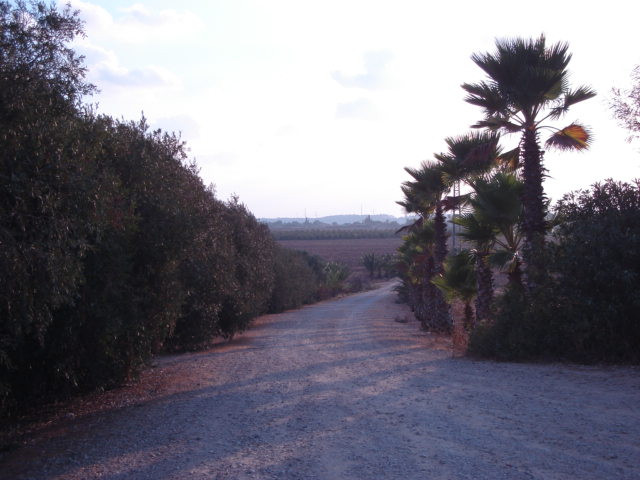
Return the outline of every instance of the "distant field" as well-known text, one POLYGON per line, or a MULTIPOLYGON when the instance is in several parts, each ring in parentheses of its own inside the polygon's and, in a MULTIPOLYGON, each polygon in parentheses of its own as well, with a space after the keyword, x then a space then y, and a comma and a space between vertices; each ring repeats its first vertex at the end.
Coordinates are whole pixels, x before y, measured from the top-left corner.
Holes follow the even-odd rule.
POLYGON ((402 243, 402 239, 397 237, 392 237, 388 238, 335 239, 307 240, 279 240, 278 243, 285 247, 298 250, 304 250, 311 254, 317 255, 328 261, 339 261, 344 263, 354 270, 361 266, 360 262, 362 255, 367 253, 384 254, 394 254, 396 250, 402 243))

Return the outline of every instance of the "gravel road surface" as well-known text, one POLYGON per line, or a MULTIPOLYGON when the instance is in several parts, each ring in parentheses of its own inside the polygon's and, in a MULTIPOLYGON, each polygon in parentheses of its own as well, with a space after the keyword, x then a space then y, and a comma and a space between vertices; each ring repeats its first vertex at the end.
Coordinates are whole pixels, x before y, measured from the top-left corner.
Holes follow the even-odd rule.
POLYGON ((447 339, 419 332, 414 320, 402 324, 393 320, 407 313, 402 306, 395 304, 390 282, 377 290, 329 301, 287 313, 260 317, 252 330, 232 341, 203 352, 159 358, 136 385, 99 395, 35 429, 15 449, 0 455, 0 479, 112 480, 153 479, 640 479, 640 370, 636 368, 492 363, 452 357, 447 339))

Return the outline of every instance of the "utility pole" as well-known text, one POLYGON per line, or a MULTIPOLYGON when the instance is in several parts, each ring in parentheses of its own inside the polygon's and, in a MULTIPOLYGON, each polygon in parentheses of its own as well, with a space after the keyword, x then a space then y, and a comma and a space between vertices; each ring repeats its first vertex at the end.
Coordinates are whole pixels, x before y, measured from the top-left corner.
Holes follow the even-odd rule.
MULTIPOLYGON (((457 240, 457 226, 455 220, 460 214, 460 210, 459 206, 453 208, 451 217, 452 221, 452 253, 456 254, 458 252, 459 248, 457 240)), ((460 182, 456 181, 453 185, 453 197, 457 199, 460 195, 460 182)))

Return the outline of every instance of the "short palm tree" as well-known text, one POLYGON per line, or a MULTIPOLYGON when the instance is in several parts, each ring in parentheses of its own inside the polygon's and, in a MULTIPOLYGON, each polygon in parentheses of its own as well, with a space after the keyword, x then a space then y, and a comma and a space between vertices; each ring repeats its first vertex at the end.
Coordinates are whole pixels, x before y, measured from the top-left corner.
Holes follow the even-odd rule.
POLYGON ((491 228, 494 233, 494 243, 489 259, 491 263, 499 265, 508 272, 509 284, 511 288, 518 289, 522 288, 521 269, 521 244, 522 236, 520 228, 523 210, 521 199, 523 187, 523 183, 515 172, 499 171, 488 178, 478 178, 473 182, 474 194, 470 197, 469 202, 474 220, 479 226, 485 229, 478 232, 470 232, 477 237, 469 240, 481 240, 481 245, 486 245, 487 238, 481 236, 487 234, 487 229, 491 228))
POLYGON ((487 223, 486 219, 472 211, 454 219, 455 223, 463 228, 460 236, 470 243, 474 245, 474 249, 470 250, 470 254, 475 263, 477 287, 476 306, 476 320, 479 321, 490 319, 494 295, 494 288, 493 275, 489 258, 495 245, 498 232, 494 224, 487 223))
POLYGON ((523 222, 527 284, 531 289, 545 278, 546 267, 542 253, 544 247, 545 225, 545 198, 542 184, 544 171, 538 133, 543 129, 551 129, 553 133, 545 145, 565 149, 586 149, 589 145, 590 135, 586 128, 575 122, 562 129, 551 127, 546 121, 561 118, 573 105, 593 97, 596 93, 589 87, 581 86, 573 90, 569 88, 567 67, 571 57, 566 43, 558 43, 547 47, 544 35, 534 40, 517 39, 496 40, 496 53, 474 54, 471 59, 487 74, 487 81, 461 85, 469 93, 465 101, 483 108, 486 117, 473 127, 508 133, 516 133, 521 135, 519 154, 521 159, 524 184, 522 199, 524 209, 523 222))
POLYGON ((476 294, 476 286, 475 271, 472 258, 469 251, 463 250, 457 254, 449 256, 445 263, 443 272, 432 280, 432 283, 442 291, 446 299, 450 302, 456 299, 460 299, 465 304, 464 311, 464 324, 466 329, 469 330, 473 327, 473 311, 471 303, 476 294))
POLYGON ((398 248, 399 258, 399 268, 405 291, 415 316, 421 323, 423 329, 432 329, 436 326, 434 319, 435 287, 431 284, 431 280, 435 274, 434 250, 435 236, 432 220, 416 222, 412 225, 408 234, 404 238, 404 243, 398 248))

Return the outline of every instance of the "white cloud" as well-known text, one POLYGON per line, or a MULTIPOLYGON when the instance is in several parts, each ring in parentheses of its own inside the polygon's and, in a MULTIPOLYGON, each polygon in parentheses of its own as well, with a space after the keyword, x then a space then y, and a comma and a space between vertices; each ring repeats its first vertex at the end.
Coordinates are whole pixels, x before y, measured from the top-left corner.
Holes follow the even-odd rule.
POLYGON ((376 111, 374 105, 370 100, 364 98, 360 98, 354 101, 343 103, 339 103, 336 108, 336 118, 346 119, 347 118, 371 119, 376 117, 376 111))
POLYGON ((85 41, 76 44, 76 50, 85 57, 85 62, 89 71, 88 79, 97 84, 100 89, 107 89, 112 86, 119 87, 148 88, 170 88, 178 86, 180 82, 178 77, 167 69, 152 65, 129 68, 123 66, 114 52, 85 41))
POLYGON ((386 77, 386 71, 388 63, 393 59, 393 53, 386 51, 364 53, 364 73, 352 75, 347 75, 340 71, 336 71, 332 72, 332 78, 337 82, 344 87, 351 87, 367 89, 375 89, 380 88, 384 85, 386 77))
POLYGON ((183 114, 170 117, 162 118, 159 119, 152 124, 152 128, 159 128, 167 132, 171 132, 180 133, 182 140, 189 142, 193 141, 200 136, 200 126, 196 120, 190 115, 183 114))
MULTIPOLYGON (((185 41, 204 29, 204 24, 198 16, 188 11, 177 11, 172 9, 158 10, 152 10, 141 4, 135 4, 129 7, 120 9, 121 14, 114 17, 105 9, 97 5, 80 0, 71 0, 72 7, 80 10, 80 18, 85 21, 86 30, 92 38, 97 37, 128 43, 170 42, 172 43, 185 41)), ((60 4, 66 3, 66 0, 59 0, 60 4)))

